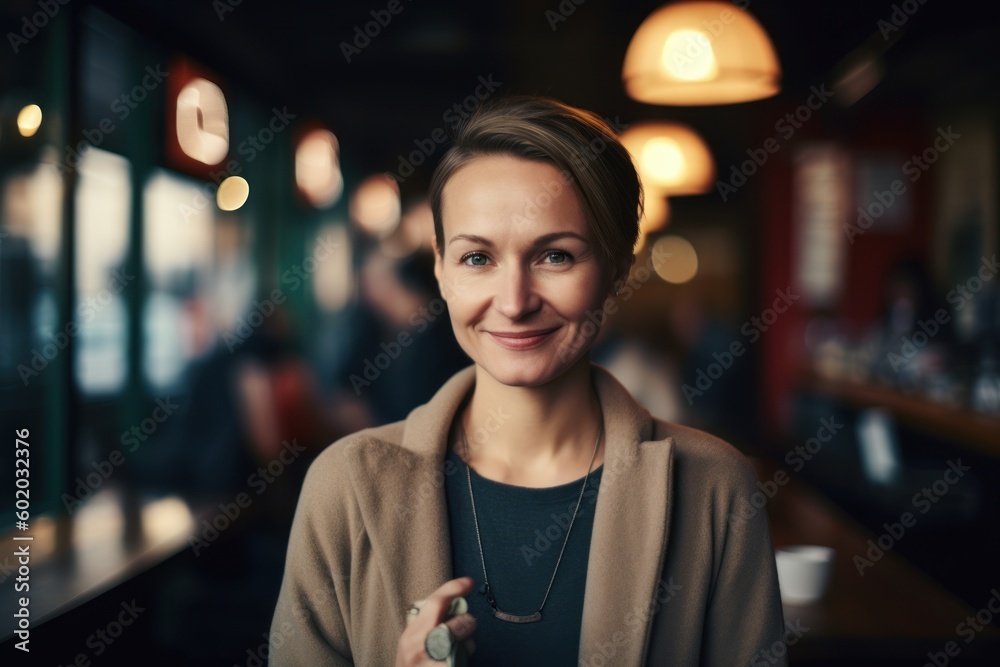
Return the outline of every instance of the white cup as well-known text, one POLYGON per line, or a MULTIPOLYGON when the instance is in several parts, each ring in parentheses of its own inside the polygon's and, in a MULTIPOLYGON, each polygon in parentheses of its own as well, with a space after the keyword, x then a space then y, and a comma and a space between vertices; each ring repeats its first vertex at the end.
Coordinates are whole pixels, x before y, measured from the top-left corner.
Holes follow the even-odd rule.
POLYGON ((802 605, 814 603, 822 599, 826 591, 835 549, 818 545, 797 545, 778 549, 775 554, 782 603, 793 605, 802 605))

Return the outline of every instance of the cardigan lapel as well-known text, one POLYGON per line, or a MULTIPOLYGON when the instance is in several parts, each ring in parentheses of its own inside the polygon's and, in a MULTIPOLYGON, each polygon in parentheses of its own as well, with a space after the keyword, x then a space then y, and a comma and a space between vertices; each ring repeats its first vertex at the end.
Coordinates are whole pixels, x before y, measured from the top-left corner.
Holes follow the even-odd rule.
POLYGON ((655 609, 667 544, 673 440, 653 441, 653 418, 607 369, 593 362, 593 374, 604 417, 606 444, 604 467, 597 499, 589 556, 578 664, 642 665, 652 625, 651 611, 655 609))
MULTIPOLYGON (((614 649, 613 664, 641 665, 649 637, 666 549, 673 439, 653 441, 653 419, 606 368, 591 361, 592 378, 604 417, 605 439, 604 468, 596 504, 585 591, 580 644, 581 665, 614 649)), ((386 614, 396 617, 399 633, 405 627, 405 612, 413 601, 424 598, 453 576, 443 471, 450 426, 463 399, 474 386, 476 366, 472 364, 452 376, 427 403, 413 409, 405 419, 400 444, 376 437, 360 439, 351 454, 364 478, 353 480, 358 501, 389 596, 386 614)))

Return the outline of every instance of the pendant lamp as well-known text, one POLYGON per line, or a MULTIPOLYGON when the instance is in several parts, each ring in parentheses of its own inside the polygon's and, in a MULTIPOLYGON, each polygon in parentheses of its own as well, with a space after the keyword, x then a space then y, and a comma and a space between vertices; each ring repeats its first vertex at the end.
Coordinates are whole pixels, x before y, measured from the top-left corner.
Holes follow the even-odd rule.
POLYGON ((667 5, 653 12, 637 29, 627 49, 622 76, 627 93, 637 101, 653 104, 686 106, 733 104, 771 97, 780 91, 781 68, 770 39, 759 23, 747 12, 728 2, 712 1, 684 1, 667 5))
POLYGON ((701 136, 687 125, 673 122, 646 121, 631 125, 620 137, 622 143, 632 156, 644 188, 657 190, 662 196, 695 195, 710 191, 715 177, 715 167, 713 158, 701 136))

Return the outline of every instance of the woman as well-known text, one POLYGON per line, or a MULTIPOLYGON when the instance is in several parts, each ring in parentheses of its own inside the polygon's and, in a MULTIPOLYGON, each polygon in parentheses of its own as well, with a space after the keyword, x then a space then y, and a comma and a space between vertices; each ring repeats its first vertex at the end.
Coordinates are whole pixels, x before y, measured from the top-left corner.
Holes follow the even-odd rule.
POLYGON ((734 513, 735 504, 755 492, 756 479, 746 459, 730 444, 701 431, 653 418, 604 367, 590 361, 589 350, 603 322, 642 283, 629 280, 642 190, 630 156, 598 116, 546 98, 514 96, 483 106, 466 121, 433 175, 430 194, 435 224, 435 273, 457 340, 474 363, 451 377, 431 399, 400 421, 360 431, 335 442, 310 466, 293 523, 286 567, 269 639, 272 665, 434 665, 439 651, 459 642, 473 665, 737 665, 765 657, 765 664, 784 664, 783 617, 766 514, 746 519, 734 513), (447 619, 454 598, 466 597, 469 612, 447 619))

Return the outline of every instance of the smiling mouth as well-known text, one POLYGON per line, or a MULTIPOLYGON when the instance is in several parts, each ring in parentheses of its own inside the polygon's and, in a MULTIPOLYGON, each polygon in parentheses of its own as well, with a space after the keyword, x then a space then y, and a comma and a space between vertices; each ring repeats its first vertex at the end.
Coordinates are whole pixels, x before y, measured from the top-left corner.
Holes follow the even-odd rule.
POLYGON ((488 332, 494 340, 500 345, 506 348, 516 350, 524 350, 533 348, 541 345, 549 339, 553 333, 559 329, 559 327, 549 329, 521 332, 488 332))
POLYGON ((519 339, 539 337, 552 332, 559 328, 557 327, 552 327, 554 328, 533 330, 521 332, 499 332, 489 331, 490 334, 499 337, 511 339, 519 339))

